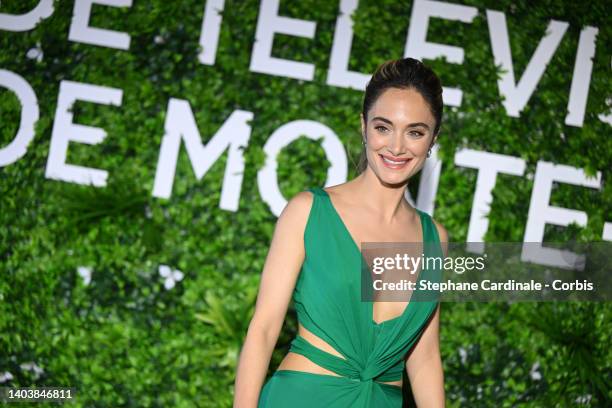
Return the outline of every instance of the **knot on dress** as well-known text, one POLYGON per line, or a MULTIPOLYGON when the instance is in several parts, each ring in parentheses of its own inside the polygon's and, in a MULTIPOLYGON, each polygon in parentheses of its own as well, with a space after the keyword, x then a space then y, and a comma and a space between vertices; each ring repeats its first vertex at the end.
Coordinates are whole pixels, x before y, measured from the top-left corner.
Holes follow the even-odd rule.
POLYGON ((362 382, 373 382, 375 377, 378 375, 376 368, 372 366, 368 366, 358 371, 357 374, 356 379, 357 379, 362 382))

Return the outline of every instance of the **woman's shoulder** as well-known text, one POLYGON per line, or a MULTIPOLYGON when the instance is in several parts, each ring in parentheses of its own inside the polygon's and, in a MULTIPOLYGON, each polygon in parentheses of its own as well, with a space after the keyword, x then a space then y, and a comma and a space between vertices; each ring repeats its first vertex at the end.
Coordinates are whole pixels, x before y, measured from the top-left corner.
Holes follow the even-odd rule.
POLYGON ((301 191, 290 198, 278 217, 276 221, 275 234, 282 236, 281 240, 285 242, 292 242, 296 240, 302 239, 309 217, 314 198, 312 193, 308 191, 301 191))
MULTIPOLYGON (((332 197, 342 203, 349 195, 351 187, 349 185, 349 181, 344 183, 326 187, 320 187, 316 186, 310 187, 296 194, 291 198, 289 200, 283 211, 284 213, 286 211, 293 216, 297 216, 298 218, 307 219, 314 202, 315 196, 324 197, 332 197)), ((349 199, 347 202, 352 203, 349 199)))
POLYGON ((314 200, 315 188, 309 188, 309 189, 301 191, 290 198, 280 215, 278 219, 289 219, 299 225, 304 224, 307 219, 314 200))
POLYGON ((439 222, 437 221, 432 217, 430 217, 432 221, 436 227, 440 241, 443 242, 448 242, 448 233, 444 226, 439 222))
POLYGON ((285 208, 287 210, 293 211, 302 212, 310 208, 314 199, 316 188, 310 188, 305 190, 304 190, 297 193, 290 198, 285 208))

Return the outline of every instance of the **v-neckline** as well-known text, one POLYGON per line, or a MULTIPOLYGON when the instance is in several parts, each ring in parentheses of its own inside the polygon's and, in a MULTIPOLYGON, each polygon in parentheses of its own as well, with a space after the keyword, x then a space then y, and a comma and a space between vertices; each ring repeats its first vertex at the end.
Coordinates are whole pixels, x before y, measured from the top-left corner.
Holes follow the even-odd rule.
MULTIPOLYGON (((323 188, 319 188, 326 196, 335 217, 341 226, 345 235, 351 243, 353 248, 359 255, 362 260, 363 256, 360 247, 356 242, 346 224, 337 210, 328 192, 323 188)), ((375 325, 377 328, 387 324, 398 320, 405 316, 413 302, 409 300, 402 313, 395 317, 378 322, 374 321, 374 300, 368 302, 370 306, 369 311, 371 324, 375 325)), ((425 238, 424 215, 422 211, 415 207, 415 209, 419 215, 420 225, 421 223, 422 240, 421 242, 425 249, 425 238)), ((422 266, 416 281, 418 283, 423 272, 422 266)))

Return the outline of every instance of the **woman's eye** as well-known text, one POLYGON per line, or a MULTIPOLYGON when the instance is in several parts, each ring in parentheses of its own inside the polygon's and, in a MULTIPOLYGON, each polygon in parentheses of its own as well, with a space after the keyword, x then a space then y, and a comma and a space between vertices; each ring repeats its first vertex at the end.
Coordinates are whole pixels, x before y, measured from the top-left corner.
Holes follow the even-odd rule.
POLYGON ((376 125, 375 130, 378 130, 380 132, 388 130, 385 128, 387 127, 381 126, 377 126, 376 125))
POLYGON ((423 133, 417 131, 413 131, 412 133, 411 131, 411 135, 415 137, 422 137, 423 135, 423 133))

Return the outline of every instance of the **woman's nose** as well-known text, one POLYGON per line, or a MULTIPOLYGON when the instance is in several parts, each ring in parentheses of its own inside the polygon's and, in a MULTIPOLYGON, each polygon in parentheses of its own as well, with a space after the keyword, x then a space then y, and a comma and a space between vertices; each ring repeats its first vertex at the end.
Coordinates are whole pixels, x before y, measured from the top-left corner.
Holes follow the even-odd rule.
POLYGON ((389 151, 395 156, 399 156, 403 153, 404 153, 405 148, 404 144, 403 135, 399 134, 400 133, 395 132, 392 136, 388 146, 389 151))

